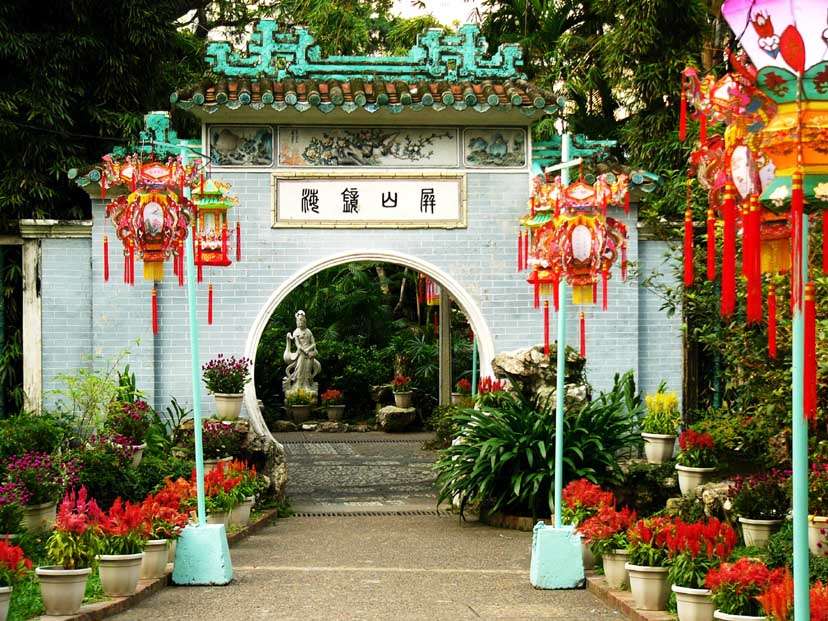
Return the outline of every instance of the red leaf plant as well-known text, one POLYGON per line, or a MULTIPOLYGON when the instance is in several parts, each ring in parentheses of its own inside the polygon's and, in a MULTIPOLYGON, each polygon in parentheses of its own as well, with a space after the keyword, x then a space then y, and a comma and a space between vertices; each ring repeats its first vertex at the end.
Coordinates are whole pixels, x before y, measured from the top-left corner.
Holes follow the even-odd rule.
POLYGON ((674 521, 672 530, 667 533, 666 545, 670 570, 668 578, 672 583, 682 587, 703 588, 708 572, 729 558, 738 540, 738 535, 730 525, 715 518, 704 521, 687 523, 679 519, 674 521))
POLYGON ((71 491, 67 493, 59 506, 53 531, 46 544, 46 553, 50 562, 65 569, 80 569, 90 567, 100 547, 101 535, 101 521, 105 516, 95 501, 88 497, 87 489, 84 485, 79 491, 71 491))
POLYGON ((611 506, 602 505, 596 514, 584 520, 577 528, 584 540, 590 547, 594 554, 601 555, 620 549, 626 549, 628 544, 627 531, 635 522, 637 518, 636 512, 626 507, 618 510, 611 506))
MULTIPOLYGON (((212 513, 227 512, 244 500, 243 490, 239 488, 244 477, 238 474, 228 473, 224 462, 218 462, 213 470, 205 476, 205 491, 207 511, 212 513)), ((195 481, 195 470, 193 472, 191 481, 195 481)))
POLYGON ((122 555, 137 554, 143 551, 146 541, 150 537, 150 526, 145 520, 141 505, 136 504, 117 498, 101 521, 101 529, 103 537, 101 554, 116 555, 122 555))
MULTIPOLYGON (((793 578, 787 570, 782 579, 770 585, 764 593, 756 597, 769 621, 788 621, 792 618, 794 594, 793 578)), ((810 621, 828 621, 828 587, 818 580, 811 588, 809 593, 810 605, 810 621)))
POLYGON ((763 562, 747 558, 740 558, 734 563, 722 563, 719 568, 711 569, 708 573, 705 582, 705 586, 712 591, 712 599, 717 608, 726 614, 747 615, 756 616, 760 614, 760 606, 757 597, 768 590, 772 586, 785 580, 785 570, 781 569, 770 570, 763 562))
POLYGON ((18 546, 12 544, 9 538, 5 539, 0 539, 0 587, 6 587, 13 586, 27 575, 32 568, 32 562, 25 555, 24 551, 18 546))
POLYGON ((627 532, 628 544, 628 560, 630 564, 644 566, 664 566, 667 560, 667 539, 670 533, 674 529, 674 525, 670 519, 665 517, 652 517, 637 521, 627 532))
POLYGON ((697 432, 692 429, 688 429, 680 434, 679 439, 680 452, 677 456, 677 461, 680 465, 690 467, 711 467, 715 466, 717 461, 715 451, 715 446, 712 434, 697 432))
POLYGON ((613 493, 602 488, 586 479, 578 479, 569 483, 562 491, 563 510, 562 517, 565 523, 577 526, 586 519, 593 516, 603 507, 614 507, 616 502, 613 493))
POLYGON ((177 539, 189 520, 189 512, 179 511, 180 503, 175 507, 169 505, 169 496, 162 490, 157 494, 147 496, 141 505, 141 511, 151 539, 165 539, 172 540, 177 539))

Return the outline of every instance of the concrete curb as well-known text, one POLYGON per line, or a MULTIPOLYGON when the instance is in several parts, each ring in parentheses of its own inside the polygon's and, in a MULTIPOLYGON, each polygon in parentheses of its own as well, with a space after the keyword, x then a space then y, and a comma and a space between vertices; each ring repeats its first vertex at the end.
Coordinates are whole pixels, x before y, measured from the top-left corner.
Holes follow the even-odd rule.
MULTIPOLYGON (((172 568, 170 564, 165 575, 160 578, 152 580, 140 580, 135 593, 129 597, 112 598, 104 601, 83 605, 77 614, 68 616, 60 616, 44 615, 36 618, 42 621, 98 621, 127 610, 138 603, 169 585, 172 568)), ((228 543, 231 547, 268 525, 277 515, 278 509, 269 509, 262 512, 260 516, 241 530, 228 535, 228 543)))
POLYGON ((595 573, 596 572, 589 569, 586 573, 586 587, 588 591, 596 596, 609 606, 618 611, 631 621, 675 621, 675 616, 665 611, 648 611, 636 609, 633 602, 632 595, 629 591, 610 590, 604 577, 595 573))

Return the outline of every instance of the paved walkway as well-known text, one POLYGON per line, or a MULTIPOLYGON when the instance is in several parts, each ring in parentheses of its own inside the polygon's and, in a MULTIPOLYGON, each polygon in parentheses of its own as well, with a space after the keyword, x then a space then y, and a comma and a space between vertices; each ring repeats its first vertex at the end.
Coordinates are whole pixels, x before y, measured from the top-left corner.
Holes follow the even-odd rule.
POLYGON ((431 493, 433 475, 424 466, 434 455, 420 451, 419 442, 338 442, 331 436, 320 442, 315 435, 312 442, 287 447, 294 507, 310 512, 322 508, 337 515, 318 517, 293 517, 280 520, 231 549, 236 580, 229 586, 168 588, 115 619, 122 621, 218 621, 256 619, 312 620, 527 619, 618 621, 624 618, 585 591, 537 591, 528 582, 531 534, 492 528, 445 514, 396 515, 391 512, 436 508, 431 493))

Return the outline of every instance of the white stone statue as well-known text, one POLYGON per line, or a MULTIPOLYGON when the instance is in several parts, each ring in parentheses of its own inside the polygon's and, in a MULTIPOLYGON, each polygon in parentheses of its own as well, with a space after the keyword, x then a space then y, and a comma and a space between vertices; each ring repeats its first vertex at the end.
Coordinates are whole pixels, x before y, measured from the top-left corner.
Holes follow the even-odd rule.
POLYGON ((283 380, 283 390, 286 395, 300 388, 318 395, 318 384, 313 381, 321 370, 321 363, 316 359, 317 353, 315 339, 312 333, 307 327, 307 320, 304 310, 299 310, 295 315, 297 328, 292 332, 286 334, 286 346, 283 357, 287 365, 285 378, 283 380))

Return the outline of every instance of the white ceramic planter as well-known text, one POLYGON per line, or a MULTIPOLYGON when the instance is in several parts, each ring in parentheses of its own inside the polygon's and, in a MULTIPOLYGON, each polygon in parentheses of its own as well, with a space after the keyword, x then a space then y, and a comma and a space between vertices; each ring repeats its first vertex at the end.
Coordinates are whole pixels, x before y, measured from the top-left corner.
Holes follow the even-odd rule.
POLYGON ((141 579, 154 579, 163 577, 166 572, 168 560, 168 543, 166 539, 158 539, 156 540, 148 540, 145 547, 143 560, 141 565, 140 576, 141 579))
POLYGON ((132 463, 131 461, 133 467, 138 467, 142 461, 143 453, 144 449, 146 449, 146 442, 139 445, 135 445, 130 448, 134 451, 132 457, 132 463))
POLYGON ((714 612, 713 618, 722 621, 768 621, 766 616, 740 615, 724 613, 716 609, 714 612))
POLYGON ((12 589, 12 587, 0 587, 0 621, 6 621, 8 614, 12 589))
POLYGON ((41 503, 43 504, 25 506, 23 512, 22 524, 27 531, 34 532, 50 529, 55 522, 57 505, 56 502, 41 503))
POLYGON ((677 608, 678 621, 712 621, 715 608, 710 596, 712 592, 708 589, 699 589, 672 585, 671 589, 675 595, 677 608))
POLYGON ((132 595, 135 591, 140 575, 144 552, 135 554, 115 555, 98 555, 99 573, 103 590, 106 595, 112 597, 119 597, 132 595))
POLYGON ((168 547, 168 563, 173 563, 174 565, 177 545, 177 540, 170 540, 168 547))
POLYGON ((769 538, 779 527, 783 521, 782 519, 765 520, 745 518, 740 516, 738 519, 742 527, 742 532, 745 545, 762 548, 766 547, 769 538))
POLYGON ((326 413, 328 420, 334 422, 338 422, 342 420, 344 413, 345 407, 344 403, 339 405, 330 405, 326 406, 326 413))
POLYGON ((91 572, 91 568, 65 570, 58 566, 36 567, 35 572, 39 580, 41 593, 47 615, 73 615, 79 611, 84 597, 87 580, 91 572))
POLYGON ((828 517, 809 515, 808 520, 808 539, 810 552, 815 556, 822 557, 828 556, 828 517))
POLYGON ((216 418, 223 420, 233 420, 238 418, 240 413, 243 401, 243 394, 236 394, 214 393, 214 397, 216 408, 216 418))
POLYGON ((628 556, 626 550, 616 550, 612 553, 606 553, 602 556, 605 578, 610 589, 619 590, 626 588, 629 583, 629 577, 625 566, 628 556))
POLYGON ((697 487, 701 485, 707 481, 709 476, 716 470, 712 467, 690 467, 677 464, 675 468, 678 474, 678 481, 680 490, 683 495, 690 495, 694 493, 697 487))
POLYGON ((669 584, 667 580, 668 568, 662 567, 640 566, 626 563, 625 568, 629 574, 630 588, 636 608, 643 610, 664 610, 669 593, 669 584))
POLYGON ((671 460, 673 456, 676 436, 667 434, 660 434, 642 433, 641 435, 644 440, 644 452, 648 463, 653 464, 662 464, 671 460))
POLYGON ((233 509, 230 513, 228 525, 239 525, 244 526, 248 524, 250 520, 250 514, 255 501, 255 497, 247 497, 244 501, 235 507, 233 509))
POLYGON ((412 401, 413 391, 406 391, 404 392, 394 392, 395 403, 396 407, 401 408, 410 408, 412 405, 412 401))
POLYGON ((291 415, 295 424, 300 424, 309 420, 310 416, 311 406, 309 405, 291 405, 290 408, 291 415))
POLYGON ((234 458, 230 457, 225 457, 218 459, 204 459, 204 472, 205 476, 214 470, 219 462, 224 462, 225 466, 234 458))
POLYGON ((472 396, 468 393, 463 393, 451 392, 451 404, 454 405, 464 407, 471 407, 471 402, 472 396))
POLYGON ((583 566, 585 570, 590 570, 594 569, 595 565, 595 558, 588 544, 582 540, 581 542, 582 556, 583 566))
POLYGON ((210 524, 223 524, 227 527, 229 520, 230 512, 212 512, 207 515, 206 523, 210 524))

